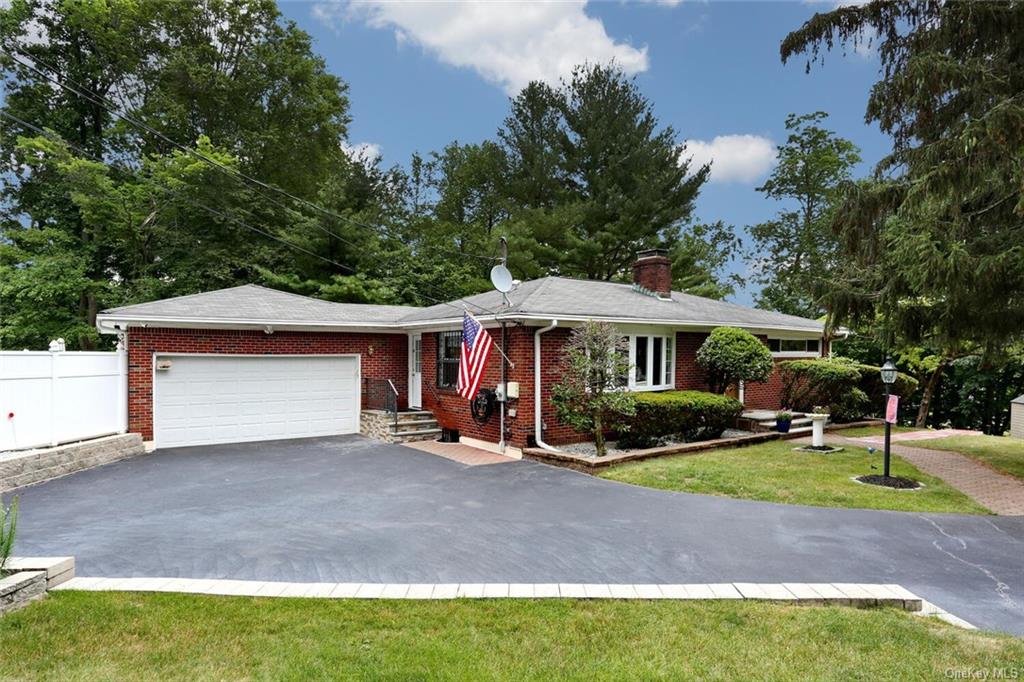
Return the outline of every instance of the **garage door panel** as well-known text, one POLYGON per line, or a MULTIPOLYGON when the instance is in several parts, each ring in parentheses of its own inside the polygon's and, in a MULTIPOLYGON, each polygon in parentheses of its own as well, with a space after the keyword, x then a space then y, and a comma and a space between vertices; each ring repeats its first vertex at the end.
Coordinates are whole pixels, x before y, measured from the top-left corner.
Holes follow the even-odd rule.
POLYGON ((171 369, 156 372, 154 391, 154 427, 157 446, 164 447, 354 433, 358 431, 358 360, 353 357, 316 357, 300 358, 284 356, 245 357, 225 355, 221 356, 171 356, 171 369))

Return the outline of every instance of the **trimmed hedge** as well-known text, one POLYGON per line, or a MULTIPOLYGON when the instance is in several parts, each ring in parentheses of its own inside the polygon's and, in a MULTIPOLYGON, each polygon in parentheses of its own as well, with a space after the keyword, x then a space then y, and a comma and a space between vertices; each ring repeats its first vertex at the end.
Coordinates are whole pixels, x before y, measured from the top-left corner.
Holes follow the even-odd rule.
MULTIPOLYGON (((833 421, 840 422, 857 420, 870 413, 881 413, 883 409, 884 386, 881 381, 879 367, 850 361, 843 358, 795 360, 780 363, 780 375, 783 383, 782 398, 783 404, 792 409, 802 412, 809 412, 816 406, 828 406, 833 421)), ((905 397, 910 395, 916 390, 917 382, 914 378, 899 372, 891 392, 905 397)))
POLYGON ((646 392, 635 394, 636 415, 626 420, 629 424, 629 430, 619 435, 619 445, 626 447, 650 447, 656 445, 660 439, 669 437, 682 439, 689 442, 718 438, 726 428, 731 427, 743 410, 742 404, 732 397, 700 391, 685 391, 646 392))

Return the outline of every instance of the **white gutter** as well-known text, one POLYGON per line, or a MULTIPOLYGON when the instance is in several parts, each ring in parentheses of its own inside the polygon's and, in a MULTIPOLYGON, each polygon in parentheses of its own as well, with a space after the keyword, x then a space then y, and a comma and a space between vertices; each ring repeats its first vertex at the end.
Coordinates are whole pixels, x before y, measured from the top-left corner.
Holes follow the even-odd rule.
POLYGON ((552 319, 550 325, 536 330, 534 337, 534 385, 535 407, 534 424, 536 445, 548 451, 558 452, 558 449, 544 442, 542 432, 541 359, 541 334, 558 327, 558 319, 552 319))

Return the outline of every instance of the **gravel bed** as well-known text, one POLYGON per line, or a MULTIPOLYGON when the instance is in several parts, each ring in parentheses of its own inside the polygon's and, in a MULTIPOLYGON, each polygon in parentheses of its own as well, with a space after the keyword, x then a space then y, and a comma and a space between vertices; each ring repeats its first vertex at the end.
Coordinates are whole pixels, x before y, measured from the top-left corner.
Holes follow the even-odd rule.
MULTIPOLYGON (((571 453, 591 457, 596 457, 596 448, 593 442, 587 441, 558 446, 560 450, 571 453)), ((639 449, 649 449, 647 448, 619 448, 617 441, 606 441, 607 455, 624 454, 639 449)), ((726 429, 720 438, 733 438, 743 436, 752 435, 753 432, 736 429, 726 429)), ((661 447, 684 444, 688 441, 678 439, 663 439, 654 447, 661 447)))

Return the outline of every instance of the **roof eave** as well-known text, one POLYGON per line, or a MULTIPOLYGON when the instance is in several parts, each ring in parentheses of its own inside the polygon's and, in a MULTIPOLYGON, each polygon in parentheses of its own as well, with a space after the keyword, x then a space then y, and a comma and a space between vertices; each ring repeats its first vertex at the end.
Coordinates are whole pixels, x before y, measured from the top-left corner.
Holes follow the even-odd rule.
POLYGON ((195 318, 148 316, 129 316, 109 314, 99 314, 96 321, 97 331, 102 334, 112 334, 127 330, 132 327, 153 328, 222 329, 266 330, 268 327, 274 331, 371 331, 399 333, 405 331, 393 322, 331 322, 300 320, 275 320, 248 318, 231 319, 219 318, 195 318))

